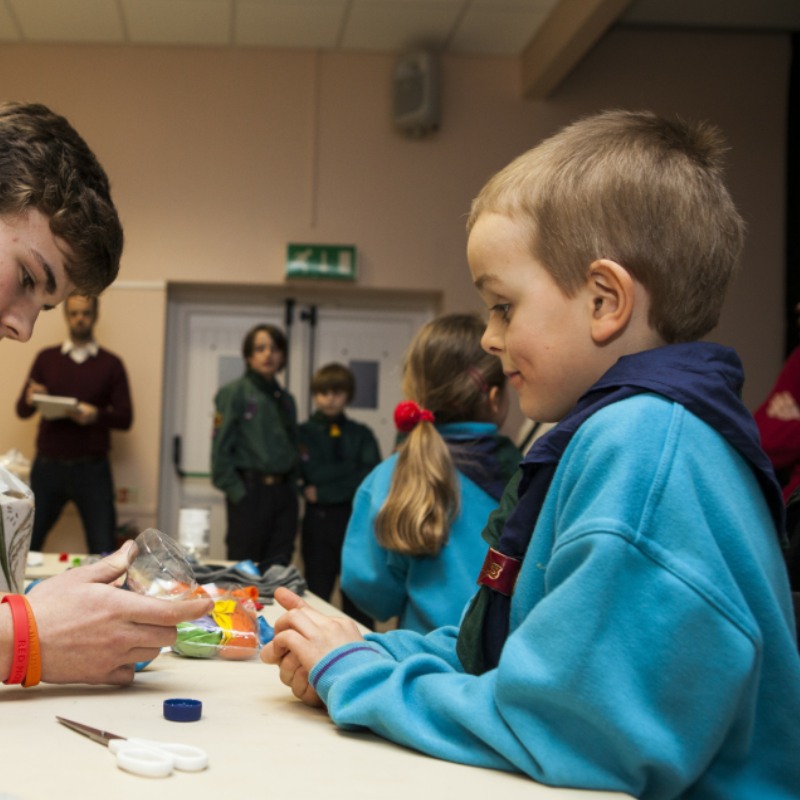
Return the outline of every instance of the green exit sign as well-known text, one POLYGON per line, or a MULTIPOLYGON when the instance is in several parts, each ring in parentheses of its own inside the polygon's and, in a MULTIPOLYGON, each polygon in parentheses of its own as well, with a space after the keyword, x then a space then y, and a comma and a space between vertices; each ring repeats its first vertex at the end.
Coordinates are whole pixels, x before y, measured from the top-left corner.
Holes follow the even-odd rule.
POLYGON ((308 244, 287 244, 286 278, 319 278, 345 280, 356 280, 356 246, 308 244))

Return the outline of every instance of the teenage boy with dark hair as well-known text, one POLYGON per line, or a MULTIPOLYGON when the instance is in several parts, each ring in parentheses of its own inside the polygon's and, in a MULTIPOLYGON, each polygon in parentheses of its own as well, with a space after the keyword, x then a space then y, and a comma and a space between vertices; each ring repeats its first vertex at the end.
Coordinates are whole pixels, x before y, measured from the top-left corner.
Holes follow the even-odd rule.
MULTIPOLYGON (((123 243, 123 231, 111 197, 108 178, 90 148, 64 117, 39 104, 1 103, 0 108, 0 338, 28 342, 39 312, 59 305, 71 293, 98 295, 117 276, 123 243)), ((125 591, 110 585, 126 571, 132 542, 106 559, 39 582, 27 595, 4 595, 0 610, 0 681, 32 686, 39 682, 128 684, 133 680, 135 662, 155 659, 162 647, 175 643, 177 623, 205 615, 211 604, 208 600, 166 601, 125 591), (26 611, 28 628, 38 631, 38 646, 27 644, 26 611)))

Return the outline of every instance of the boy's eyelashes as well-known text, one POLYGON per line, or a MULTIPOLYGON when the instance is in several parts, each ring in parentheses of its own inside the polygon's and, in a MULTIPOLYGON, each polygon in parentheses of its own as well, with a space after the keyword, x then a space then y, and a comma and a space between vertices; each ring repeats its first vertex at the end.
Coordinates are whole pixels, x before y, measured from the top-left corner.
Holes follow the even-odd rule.
POLYGON ((499 303, 491 306, 489 310, 490 315, 499 315, 502 319, 507 319, 509 314, 511 305, 508 303, 499 303))

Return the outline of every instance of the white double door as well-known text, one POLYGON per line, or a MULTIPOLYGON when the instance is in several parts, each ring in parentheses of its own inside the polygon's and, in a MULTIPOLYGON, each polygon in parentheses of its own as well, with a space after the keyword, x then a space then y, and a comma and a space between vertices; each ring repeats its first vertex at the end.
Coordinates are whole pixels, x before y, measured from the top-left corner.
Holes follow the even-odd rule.
POLYGON ((162 436, 158 526, 177 537, 180 508, 202 508, 210 510, 210 556, 224 559, 225 510, 224 495, 213 487, 210 480, 210 457, 214 412, 214 396, 219 387, 241 376, 245 368, 240 346, 247 331, 256 324, 273 323, 288 333, 289 353, 287 368, 279 377, 297 401, 299 421, 305 421, 311 412, 309 382, 315 368, 336 361, 352 368, 357 378, 357 395, 347 414, 373 428, 385 458, 391 451, 394 444, 393 409, 402 398, 401 379, 403 354, 415 333, 434 313, 433 300, 421 299, 405 307, 377 308, 373 302, 330 303, 305 301, 301 297, 255 305, 239 300, 170 300, 168 310, 164 421, 162 436))

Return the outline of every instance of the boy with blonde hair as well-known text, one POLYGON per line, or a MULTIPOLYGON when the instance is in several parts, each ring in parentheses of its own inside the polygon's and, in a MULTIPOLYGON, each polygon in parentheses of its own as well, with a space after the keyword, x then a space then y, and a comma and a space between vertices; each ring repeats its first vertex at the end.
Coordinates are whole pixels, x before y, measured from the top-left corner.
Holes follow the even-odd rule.
POLYGON ((519 158, 491 180, 474 201, 469 221, 468 259, 474 283, 490 311, 483 347, 499 357, 528 417, 559 423, 534 444, 484 534, 490 545, 476 594, 459 628, 441 628, 423 638, 401 631, 359 639, 348 621, 326 619, 289 592, 276 594, 287 610, 261 657, 280 666, 281 678, 305 703, 324 703, 332 719, 342 727, 365 726, 390 739, 444 759, 525 773, 544 784, 626 792, 638 798, 791 798, 800 786, 800 668, 787 575, 781 554, 784 503, 751 416, 739 400, 743 371, 733 350, 699 340, 714 327, 741 248, 744 227, 721 178, 721 139, 713 127, 662 120, 653 114, 613 111, 579 121, 519 158))

